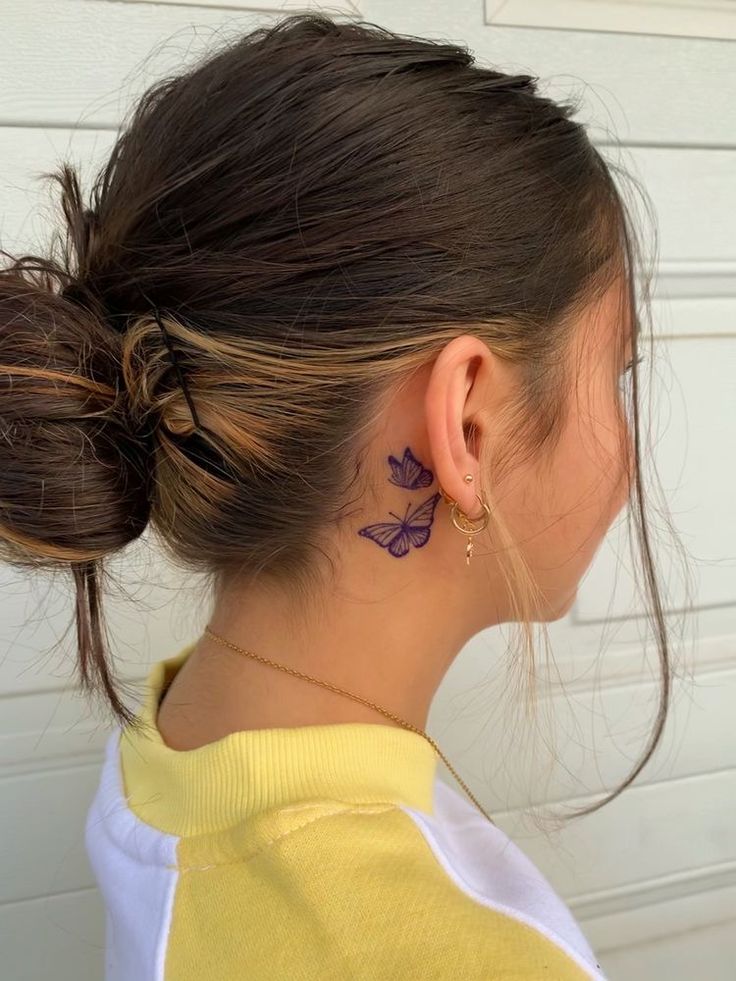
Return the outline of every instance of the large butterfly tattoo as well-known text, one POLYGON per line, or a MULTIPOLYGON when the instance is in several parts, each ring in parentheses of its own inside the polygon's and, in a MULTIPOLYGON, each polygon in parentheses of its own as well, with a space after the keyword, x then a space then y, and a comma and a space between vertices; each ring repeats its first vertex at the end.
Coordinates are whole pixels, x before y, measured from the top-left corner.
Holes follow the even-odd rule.
POLYGON ((358 534, 368 538, 387 550, 395 557, 402 557, 409 553, 411 545, 417 548, 424 546, 428 540, 436 506, 442 494, 437 492, 409 513, 409 504, 403 519, 389 511, 393 517, 398 519, 394 522, 379 522, 359 529, 358 534))
POLYGON ((388 461, 392 471, 389 481, 401 487, 413 490, 428 487, 434 480, 432 471, 422 466, 412 453, 407 445, 401 461, 392 455, 388 455, 388 461))

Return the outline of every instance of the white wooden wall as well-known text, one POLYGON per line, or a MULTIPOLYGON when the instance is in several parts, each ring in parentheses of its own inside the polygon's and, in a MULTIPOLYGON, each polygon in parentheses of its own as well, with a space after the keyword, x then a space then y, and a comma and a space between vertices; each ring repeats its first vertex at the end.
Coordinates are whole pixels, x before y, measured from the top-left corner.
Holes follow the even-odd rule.
MULTIPOLYGON (((509 628, 476 637, 453 666, 433 706, 429 729, 468 783, 569 901, 613 981, 732 979, 736 960, 736 738, 732 721, 736 704, 736 243, 736 17, 733 2, 533 2, 366 0, 325 8, 404 32, 466 42, 483 62, 541 75, 553 96, 579 92, 596 143, 608 144, 612 134, 626 144, 622 162, 643 181, 655 204, 659 238, 655 327, 660 389, 653 425, 657 464, 673 517, 691 555, 691 593, 665 536, 658 551, 675 638, 678 684, 665 744, 633 787, 601 811, 559 829, 524 817, 530 804, 580 804, 616 783, 644 744, 657 684, 637 596, 632 590, 623 518, 612 530, 584 581, 572 615, 551 629, 557 679, 541 685, 537 721, 524 719, 500 663, 509 628)), ((97 778, 105 729, 72 688, 69 586, 3 569, 0 573, 0 937, 4 976, 13 981, 85 981, 102 977, 103 916, 83 848, 83 821, 97 778)), ((269 17, 270 0, 259 0, 257 13, 236 0, 136 2, 97 0, 3 0, 0 15, 0 245, 13 252, 44 247, 52 202, 36 176, 66 158, 79 162, 86 180, 110 147, 125 109, 148 82, 186 62, 229 33, 247 30, 269 17)), ((140 681, 150 660, 168 656, 199 631, 207 612, 198 604, 196 584, 167 569, 142 541, 116 566, 121 585, 108 604, 115 647, 126 677, 140 681)))

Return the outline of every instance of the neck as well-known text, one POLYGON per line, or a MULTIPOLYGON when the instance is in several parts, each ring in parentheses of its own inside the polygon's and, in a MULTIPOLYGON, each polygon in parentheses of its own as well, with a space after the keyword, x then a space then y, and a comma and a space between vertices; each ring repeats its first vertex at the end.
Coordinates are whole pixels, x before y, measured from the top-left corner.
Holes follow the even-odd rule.
POLYGON ((171 748, 194 748, 235 731, 354 722, 410 726, 424 732, 433 696, 460 647, 481 627, 463 621, 462 595, 452 595, 452 585, 442 581, 441 595, 433 595, 431 582, 424 588, 375 588, 373 596, 365 599, 365 577, 360 576, 360 590, 345 585, 323 602, 311 600, 308 613, 298 613, 294 598, 261 588, 231 589, 218 598, 208 622, 214 632, 231 643, 288 668, 342 689, 382 708, 387 715, 344 694, 229 649, 204 633, 174 681, 159 712, 158 727, 171 748))

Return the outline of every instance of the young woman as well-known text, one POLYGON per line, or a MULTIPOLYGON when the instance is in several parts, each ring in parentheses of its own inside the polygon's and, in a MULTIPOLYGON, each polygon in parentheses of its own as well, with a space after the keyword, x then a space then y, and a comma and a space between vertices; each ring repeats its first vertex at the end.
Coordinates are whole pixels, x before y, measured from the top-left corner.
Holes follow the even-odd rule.
POLYGON ((107 908, 107 977, 116 981, 263 979, 575 979, 604 977, 565 902, 474 797, 438 779, 440 749, 424 730, 432 699, 455 656, 477 632, 501 623, 521 624, 525 641, 517 657, 533 665, 530 625, 563 618, 606 530, 628 500, 636 504, 663 670, 661 712, 631 782, 657 744, 668 698, 667 642, 649 554, 639 476, 636 362, 639 339, 631 226, 611 172, 568 107, 540 96, 530 75, 507 75, 476 65, 466 48, 302 15, 252 33, 148 91, 125 126, 85 205, 76 173, 65 165, 59 175, 68 234, 61 258, 22 257, 7 265, 0 288, 0 422, 3 439, 0 532, 9 561, 69 568, 76 583, 80 678, 89 691, 102 691, 118 718, 87 825, 87 847, 107 908), (106 650, 102 603, 103 560, 138 538, 149 523, 172 558, 211 581, 211 617, 201 637, 153 667, 137 713, 125 705, 106 650))

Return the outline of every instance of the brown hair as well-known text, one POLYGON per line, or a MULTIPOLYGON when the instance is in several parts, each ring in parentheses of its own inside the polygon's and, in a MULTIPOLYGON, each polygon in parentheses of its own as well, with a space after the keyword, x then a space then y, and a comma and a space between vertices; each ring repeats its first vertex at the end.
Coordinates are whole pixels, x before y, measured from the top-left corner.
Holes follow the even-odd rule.
MULTIPOLYGON (((101 603, 103 560, 136 539, 150 523, 171 557, 220 581, 245 573, 287 582, 304 597, 321 574, 328 530, 356 497, 364 428, 390 386, 400 385, 457 334, 472 332, 525 370, 523 401, 510 408, 508 454, 493 460, 493 473, 553 445, 561 424, 568 367, 563 353, 575 315, 619 276, 627 283, 625 314, 639 324, 634 293, 635 239, 612 172, 573 115, 574 107, 540 96, 533 75, 510 75, 479 66, 465 47, 394 34, 371 24, 337 23, 324 14, 294 15, 233 41, 191 69, 153 85, 142 97, 92 186, 90 206, 85 207, 75 170, 66 164, 49 177, 60 182, 66 234, 50 258, 22 255, 0 273, 0 435, 4 446, 0 484, 0 546, 9 562, 70 569, 75 581, 80 680, 87 691, 103 691, 118 719, 131 723, 106 651, 101 603), (201 425, 197 430, 151 305, 159 307, 201 425)), ((588 811, 610 800, 634 779, 659 742, 671 691, 667 632, 653 567, 639 472, 638 374, 633 367, 637 524, 663 678, 659 710, 645 753, 619 788, 588 811)), ((535 587, 496 516, 491 529, 501 544, 525 636, 535 587)), ((531 648, 522 657, 532 671, 531 648)))

